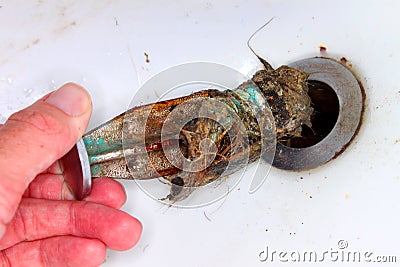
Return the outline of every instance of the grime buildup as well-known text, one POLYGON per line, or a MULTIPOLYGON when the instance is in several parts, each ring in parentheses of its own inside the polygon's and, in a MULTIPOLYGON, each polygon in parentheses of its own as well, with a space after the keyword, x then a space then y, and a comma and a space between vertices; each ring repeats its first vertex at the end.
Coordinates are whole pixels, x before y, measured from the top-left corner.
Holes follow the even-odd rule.
MULTIPOLYGON (((188 159, 192 160, 202 156, 199 150, 200 141, 206 138, 212 138, 217 148, 216 156, 212 163, 207 168, 195 173, 183 171, 169 176, 164 176, 171 184, 170 194, 165 198, 173 202, 183 200, 197 187, 205 185, 222 177, 230 174, 242 168, 259 158, 261 149, 262 135, 250 108, 246 107, 238 111, 244 104, 239 105, 234 103, 241 100, 233 92, 248 89, 249 85, 245 83, 234 90, 222 92, 210 90, 206 90, 208 97, 218 99, 234 109, 240 118, 239 124, 245 125, 248 142, 243 141, 243 138, 237 138, 240 131, 239 126, 232 122, 229 129, 221 128, 218 122, 208 119, 200 118, 185 125, 181 136, 184 144, 181 150, 188 159), (226 169, 228 164, 233 165, 230 171, 226 169)), ((268 68, 257 71, 251 80, 260 89, 272 112, 275 124, 273 136, 279 142, 295 137, 300 137, 303 125, 312 128, 311 121, 313 113, 312 103, 308 93, 308 76, 305 72, 285 66, 276 69, 268 68)), ((212 109, 210 103, 207 101, 202 104, 204 109, 212 109)), ((272 136, 267 134, 262 137, 272 136)))
POLYGON ((171 185, 170 194, 165 198, 172 202, 183 200, 195 189, 227 176, 264 156, 263 150, 275 152, 276 141, 283 142, 294 137, 301 137, 302 125, 311 128, 311 120, 314 112, 308 92, 308 76, 305 72, 285 66, 274 69, 264 62, 266 68, 256 72, 252 79, 242 84, 237 89, 221 91, 212 89, 200 91, 187 96, 133 108, 86 134, 83 138, 89 159, 92 177, 100 177, 104 176, 125 179, 138 179, 143 180, 161 177, 171 185), (164 140, 161 136, 167 120, 173 115, 167 130, 170 134, 164 140), (185 165, 190 165, 191 172, 185 165), (206 139, 213 142, 202 142, 206 139), (194 118, 188 121, 187 117, 194 118), (264 110, 269 110, 267 115, 264 110), (222 107, 217 106, 222 103, 222 107))

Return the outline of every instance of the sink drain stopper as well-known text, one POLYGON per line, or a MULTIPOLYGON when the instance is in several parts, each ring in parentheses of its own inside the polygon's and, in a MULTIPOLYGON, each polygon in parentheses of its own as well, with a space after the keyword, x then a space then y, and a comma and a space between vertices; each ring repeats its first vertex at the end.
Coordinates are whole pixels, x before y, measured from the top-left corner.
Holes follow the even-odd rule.
MULTIPOLYGON (((233 173, 253 162, 262 158, 269 163, 278 168, 297 171, 310 169, 323 164, 334 158, 346 148, 359 129, 363 111, 363 91, 357 79, 349 69, 336 61, 324 58, 310 58, 293 63, 291 71, 287 73, 287 68, 266 71, 267 75, 263 78, 265 71, 255 75, 252 81, 226 66, 210 63, 192 63, 174 67, 159 74, 141 88, 141 92, 151 92, 153 88, 161 88, 161 92, 182 93, 181 89, 212 87, 232 81, 220 90, 210 89, 171 99, 168 94, 167 100, 159 99, 152 104, 144 105, 139 101, 123 114, 109 121, 86 134, 73 150, 62 159, 67 182, 75 193, 77 198, 84 198, 90 191, 92 177, 108 177, 141 180, 142 189, 155 199, 162 201, 179 201, 181 207, 197 206, 207 204, 220 198, 235 186, 235 180, 230 179, 226 189, 214 185, 217 179, 233 173), (259 91, 257 83, 268 84, 272 76, 283 91, 286 82, 278 79, 283 72, 292 85, 306 85, 307 80, 310 84, 308 94, 314 106, 314 119, 307 114, 307 124, 301 114, 301 107, 310 106, 310 100, 305 104, 294 97, 286 99, 290 102, 290 115, 300 121, 299 125, 285 124, 285 120, 281 120, 282 124, 290 130, 287 136, 298 136, 297 127, 303 125, 301 133, 304 140, 286 140, 276 144, 277 119, 265 101, 266 91, 259 91), (199 142, 203 137, 221 146, 216 149, 209 143, 199 142), (158 177, 163 177, 166 187, 160 187, 158 181, 148 182, 158 177), (322 101, 312 97, 317 90, 323 92, 322 101), (308 135, 302 132, 308 124, 311 128, 308 135), (191 194, 195 187, 198 194, 203 194, 206 198, 191 194), (210 79, 207 75, 216 76, 217 82, 210 79), (324 112, 330 115, 326 117, 317 115, 324 112), (195 82, 191 81, 210 81, 209 84, 195 82), (192 199, 184 202, 190 193, 192 199), (300 79, 297 70, 303 71, 300 79), (211 150, 202 149, 203 144, 211 150), (235 146, 243 150, 234 151, 235 146), (186 166, 196 166, 195 171, 191 168, 186 166), (201 153, 197 156, 197 146, 201 153), (244 131, 239 130, 242 123, 244 131), (216 162, 216 150, 219 158, 216 162), (82 169, 76 168, 81 163, 82 169), (228 136, 230 129, 233 135, 228 136), (318 123, 313 123, 316 117, 318 123), (289 133, 295 131, 295 135, 289 133)), ((250 189, 254 192, 264 181, 270 165, 266 164, 255 173, 250 189)), ((294 91, 298 94, 307 97, 307 91, 294 91)))

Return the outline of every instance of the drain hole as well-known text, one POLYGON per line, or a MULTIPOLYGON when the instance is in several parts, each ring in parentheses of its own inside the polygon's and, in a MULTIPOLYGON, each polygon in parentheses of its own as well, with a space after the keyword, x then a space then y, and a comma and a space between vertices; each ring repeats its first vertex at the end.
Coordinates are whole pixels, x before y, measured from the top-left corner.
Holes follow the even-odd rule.
POLYGON ((323 140, 331 131, 335 125, 339 114, 339 100, 334 90, 327 84, 319 81, 309 80, 309 95, 313 104, 314 112, 311 120, 312 124, 312 129, 304 125, 302 127, 302 132, 300 137, 294 137, 280 142, 285 146, 293 148, 304 148, 312 146, 323 140))

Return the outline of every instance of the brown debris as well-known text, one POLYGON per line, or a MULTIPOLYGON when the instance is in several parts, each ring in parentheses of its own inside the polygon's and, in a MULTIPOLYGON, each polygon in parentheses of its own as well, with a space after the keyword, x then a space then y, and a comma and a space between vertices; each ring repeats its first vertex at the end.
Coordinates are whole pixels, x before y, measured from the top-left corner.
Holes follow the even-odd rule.
POLYGON ((269 104, 275 119, 277 137, 278 141, 284 139, 296 136, 301 136, 302 125, 308 125, 311 129, 311 117, 314 111, 311 105, 311 100, 308 94, 307 74, 301 71, 286 66, 282 66, 276 70, 261 70, 257 72, 252 79, 263 92, 269 104))
POLYGON ((323 55, 325 55, 327 52, 328 48, 327 47, 323 45, 319 45, 318 48, 320 49, 320 53, 323 55))
POLYGON ((149 55, 145 52, 144 51, 145 61, 146 63, 150 63, 149 55))

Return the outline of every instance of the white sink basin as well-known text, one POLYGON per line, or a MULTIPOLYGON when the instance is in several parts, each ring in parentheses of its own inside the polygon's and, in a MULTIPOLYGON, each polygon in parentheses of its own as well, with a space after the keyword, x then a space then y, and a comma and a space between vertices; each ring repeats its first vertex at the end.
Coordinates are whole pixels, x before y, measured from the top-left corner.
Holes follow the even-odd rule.
MULTIPOLYGON (((398 74, 400 67, 400 38, 397 27, 400 23, 400 1, 246 1, 242 0, 209 2, 203 1, 59 1, 55 3, 25 0, 23 5, 12 1, 3 1, 0 11, 0 118, 2 123, 12 113, 68 81, 80 83, 88 89, 92 96, 94 108, 90 128, 104 122, 125 110, 137 89, 148 79, 168 67, 191 61, 206 61, 222 63, 249 76, 262 66, 246 45, 249 37, 257 28, 274 16, 273 22, 256 35, 252 43, 254 49, 275 67, 308 57, 320 56, 320 44, 328 47, 326 56, 338 59, 345 57, 364 86, 367 98, 363 124, 360 132, 348 149, 335 160, 319 168, 305 172, 289 172, 273 169, 262 187, 254 194, 248 194, 248 183, 245 176, 236 189, 223 200, 208 206, 196 209, 169 208, 153 200, 141 191, 133 181, 123 182, 127 189, 128 201, 123 209, 141 220, 144 226, 143 236, 136 247, 126 252, 109 252, 105 266, 271 266, 271 257, 260 264, 260 253, 268 247, 269 251, 316 251, 321 258, 325 250, 372 252, 371 258, 380 255, 396 255, 399 262, 398 248, 400 217, 400 177, 398 169, 400 162, 400 88, 398 74), (347 241, 348 246, 345 250, 338 248, 347 241), (148 63, 144 54, 148 54, 148 63)), ((326 258, 319 266, 337 266, 337 262, 326 258)), ((280 261, 276 253, 272 265, 276 266, 280 261)), ((310 266, 306 261, 296 266, 310 266)))

